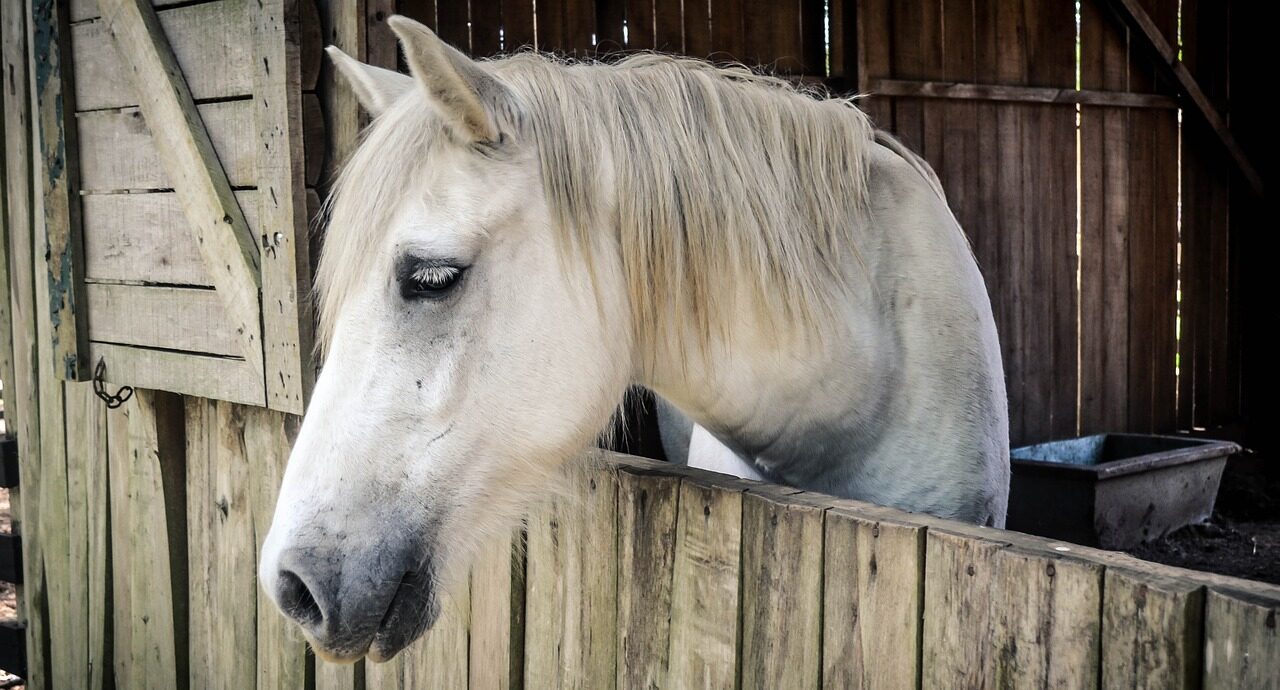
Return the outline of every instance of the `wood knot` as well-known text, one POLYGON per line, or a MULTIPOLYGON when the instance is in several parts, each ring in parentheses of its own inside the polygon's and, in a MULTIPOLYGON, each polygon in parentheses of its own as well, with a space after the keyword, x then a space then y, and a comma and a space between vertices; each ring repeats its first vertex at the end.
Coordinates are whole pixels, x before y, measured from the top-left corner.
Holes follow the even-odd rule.
POLYGON ((878 538, 880 535, 880 528, 879 524, 875 524, 872 528, 872 534, 873 538, 878 538))
POLYGON ((704 517, 709 517, 711 513, 711 509, 710 505, 704 505, 703 510, 704 517))
POLYGON ((1047 576, 1051 578, 1056 575, 1056 569, 1054 564, 1051 563, 1046 566, 1046 572, 1047 576))
POLYGON ((972 576, 976 575, 976 568, 971 564, 966 567, 966 571, 967 575, 972 576))

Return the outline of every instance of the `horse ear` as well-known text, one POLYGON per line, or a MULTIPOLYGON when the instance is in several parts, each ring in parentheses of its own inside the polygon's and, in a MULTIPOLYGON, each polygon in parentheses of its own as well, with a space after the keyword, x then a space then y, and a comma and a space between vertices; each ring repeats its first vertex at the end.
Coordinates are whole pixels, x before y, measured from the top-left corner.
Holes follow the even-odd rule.
POLYGON ((500 140, 500 131, 495 116, 497 103, 505 96, 505 88, 475 62, 443 41, 427 27, 411 19, 399 15, 388 18, 388 24, 400 39, 410 71, 423 88, 427 97, 439 107, 453 133, 467 143, 496 142, 500 140))
POLYGON ((337 68, 354 92, 361 105, 375 117, 381 114, 398 98, 412 88, 413 82, 412 77, 393 71, 361 63, 335 46, 328 46, 326 51, 337 68))

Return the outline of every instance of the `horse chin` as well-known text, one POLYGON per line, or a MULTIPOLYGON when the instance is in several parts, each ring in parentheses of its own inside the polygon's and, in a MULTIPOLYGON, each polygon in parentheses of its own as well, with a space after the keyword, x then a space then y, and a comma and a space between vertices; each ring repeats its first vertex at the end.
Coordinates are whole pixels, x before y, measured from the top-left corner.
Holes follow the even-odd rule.
POLYGON ((324 661, 329 663, 347 665, 355 663, 366 656, 366 652, 362 652, 353 654, 347 653, 335 653, 327 650, 316 642, 312 636, 308 634, 303 634, 314 654, 324 661))

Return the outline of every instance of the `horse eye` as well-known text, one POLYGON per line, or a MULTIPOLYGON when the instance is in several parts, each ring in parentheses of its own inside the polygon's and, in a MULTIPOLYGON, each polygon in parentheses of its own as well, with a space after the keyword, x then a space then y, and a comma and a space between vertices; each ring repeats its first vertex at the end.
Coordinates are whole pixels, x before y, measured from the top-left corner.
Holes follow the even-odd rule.
POLYGON ((463 269, 455 266, 447 265, 421 265, 401 274, 399 282, 401 295, 406 299, 416 299, 438 297, 446 293, 457 284, 463 274, 463 269))

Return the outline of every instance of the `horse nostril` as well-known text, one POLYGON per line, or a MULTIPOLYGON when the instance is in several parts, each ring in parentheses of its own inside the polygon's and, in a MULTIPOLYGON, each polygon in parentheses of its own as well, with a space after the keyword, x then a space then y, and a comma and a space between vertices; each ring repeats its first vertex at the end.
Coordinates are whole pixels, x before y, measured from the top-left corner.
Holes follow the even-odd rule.
POLYGON ((280 573, 278 582, 280 607, 283 612, 303 626, 310 626, 318 624, 322 621, 323 617, 321 610, 313 594, 301 578, 291 571, 285 570, 280 573))

